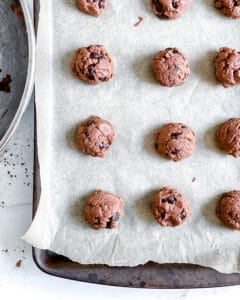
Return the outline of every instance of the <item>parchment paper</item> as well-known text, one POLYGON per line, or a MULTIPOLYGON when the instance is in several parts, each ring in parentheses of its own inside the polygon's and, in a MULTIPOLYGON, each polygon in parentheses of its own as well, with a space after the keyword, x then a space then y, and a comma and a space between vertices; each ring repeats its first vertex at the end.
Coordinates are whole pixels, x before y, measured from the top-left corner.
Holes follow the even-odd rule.
POLYGON ((85 15, 78 10, 74 0, 43 0, 41 4, 41 10, 38 41, 38 59, 36 89, 38 144, 42 189, 40 205, 32 226, 24 237, 26 241, 39 248, 46 248, 83 264, 104 264, 116 266, 134 266, 151 261, 162 263, 192 263, 212 267, 222 272, 240 272, 240 233, 224 227, 215 214, 216 204, 222 192, 240 188, 240 167, 239 160, 220 152, 215 143, 216 126, 227 119, 239 116, 240 87, 225 89, 214 79, 213 57, 221 46, 240 48, 239 38, 240 22, 226 17, 212 7, 212 1, 197 0, 184 16, 174 21, 162 21, 153 15, 149 0, 112 0, 109 9, 99 18, 85 15), (92 44, 104 44, 114 60, 116 67, 115 80, 95 86, 84 84, 72 75, 70 66, 73 52, 76 48, 92 44), (154 150, 154 131, 167 122, 184 122, 197 132, 198 146, 193 156, 183 161, 175 163, 159 157, 154 150), (104 159, 93 158, 80 153, 74 146, 74 135, 77 123, 94 114, 110 121, 116 130, 117 139, 104 159), (116 229, 96 231, 88 226, 83 220, 83 209, 87 196, 97 189, 104 189, 117 194, 125 199, 125 215, 116 229), (150 202, 155 191, 166 185, 174 186, 188 198, 192 206, 193 214, 187 223, 177 228, 162 228, 153 218, 150 211, 150 202), (161 49, 178 46, 188 57, 192 71, 190 79, 184 86, 173 88, 164 88, 156 83, 150 66, 153 55, 161 49), (139 15, 145 19, 139 27, 133 27, 139 15))

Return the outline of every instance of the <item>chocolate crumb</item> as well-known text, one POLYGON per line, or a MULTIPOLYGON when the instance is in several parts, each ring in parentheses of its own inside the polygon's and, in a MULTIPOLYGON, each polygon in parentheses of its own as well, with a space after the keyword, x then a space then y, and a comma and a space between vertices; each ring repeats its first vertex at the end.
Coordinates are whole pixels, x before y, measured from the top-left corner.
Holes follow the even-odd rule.
POLYGON ((8 73, 1 81, 0 79, 0 91, 7 92, 5 93, 10 93, 10 87, 9 85, 12 80, 11 81, 11 77, 8 73))
POLYGON ((139 19, 134 25, 134 27, 138 27, 143 21, 143 17, 139 16, 138 19, 139 19))
POLYGON ((16 267, 21 267, 22 261, 23 260, 18 260, 16 263, 16 267))
POLYGON ((196 181, 196 177, 193 177, 192 180, 192 182, 195 182, 196 181))

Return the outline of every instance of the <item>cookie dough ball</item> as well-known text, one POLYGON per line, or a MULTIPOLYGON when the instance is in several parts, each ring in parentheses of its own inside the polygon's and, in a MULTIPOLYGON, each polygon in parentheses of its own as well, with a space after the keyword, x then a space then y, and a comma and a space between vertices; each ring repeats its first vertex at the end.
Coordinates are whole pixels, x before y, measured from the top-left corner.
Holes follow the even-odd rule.
POLYGON ((240 157, 240 119, 238 118, 233 118, 222 124, 217 132, 217 139, 218 143, 222 150, 235 157, 240 157))
POLYGON ((240 18, 240 0, 214 0, 214 6, 218 9, 222 10, 223 13, 227 16, 231 18, 237 19, 235 18, 240 18))
POLYGON ((90 196, 86 204, 84 212, 85 220, 96 229, 100 229, 104 228, 111 229, 117 226, 117 223, 123 214, 124 201, 116 195, 102 190, 98 190, 90 196))
POLYGON ((109 2, 109 0, 77 0, 78 5, 80 10, 84 13, 87 14, 94 16, 100 16, 103 12, 103 11, 107 9, 109 2))
POLYGON ((92 84, 96 84, 106 82, 111 79, 114 75, 114 65, 112 60, 104 47, 99 45, 93 45, 91 46, 77 49, 75 52, 72 63, 72 69, 74 74, 80 79, 84 81, 92 84))
POLYGON ((92 116, 80 124, 78 128, 77 133, 76 139, 77 147, 83 152, 92 156, 100 157, 104 157, 113 142, 115 135, 114 130, 111 124, 107 121, 97 116, 92 116))
POLYGON ((189 127, 181 123, 169 123, 160 129, 157 135, 155 146, 158 153, 163 156, 168 158, 174 161, 178 161, 184 159, 188 157, 192 154, 196 147, 196 136, 194 131, 189 127))
POLYGON ((152 0, 152 8, 154 13, 159 17, 165 19, 171 19, 169 20, 175 19, 179 17, 191 6, 192 0, 152 0))
POLYGON ((152 67, 156 77, 157 81, 163 86, 169 87, 178 86, 182 85, 190 76, 190 70, 187 58, 178 48, 168 48, 159 52, 154 58, 152 63, 152 67))
POLYGON ((240 84, 240 52, 234 49, 226 48, 228 47, 222 47, 224 48, 220 48, 220 52, 216 55, 215 60, 216 75, 217 79, 221 82, 224 87, 226 88, 240 84))
POLYGON ((217 213, 218 218, 224 222, 226 226, 231 227, 229 228, 240 230, 240 191, 238 190, 233 190, 235 191, 231 191, 224 194, 223 195, 219 202, 217 213))
POLYGON ((177 226, 183 224, 188 218, 191 214, 191 208, 189 203, 187 199, 183 196, 175 189, 171 187, 163 187, 154 197, 152 205, 152 212, 154 217, 160 225, 165 226, 177 226))

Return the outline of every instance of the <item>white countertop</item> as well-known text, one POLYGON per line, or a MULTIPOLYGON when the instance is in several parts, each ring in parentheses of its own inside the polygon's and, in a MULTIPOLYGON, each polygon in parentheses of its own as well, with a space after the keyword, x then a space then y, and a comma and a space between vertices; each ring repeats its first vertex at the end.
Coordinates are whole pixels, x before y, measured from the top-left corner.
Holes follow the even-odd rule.
MULTIPOLYGON (((32 212, 33 162, 33 110, 34 106, 32 100, 24 116, 18 129, 4 151, 0 155, 0 298, 10 299, 14 296, 18 299, 32 299, 33 295, 35 300, 42 298, 47 299, 123 299, 166 299, 193 300, 203 299, 208 300, 234 298, 238 299, 240 292, 240 286, 223 288, 188 290, 153 290, 118 288, 89 284, 62 279, 47 275, 40 271, 35 265, 32 258, 32 248, 19 238, 25 233, 31 222, 32 212), (21 265, 17 268, 16 263, 21 259, 21 265)), ((28 0, 30 4, 32 0, 28 0)))

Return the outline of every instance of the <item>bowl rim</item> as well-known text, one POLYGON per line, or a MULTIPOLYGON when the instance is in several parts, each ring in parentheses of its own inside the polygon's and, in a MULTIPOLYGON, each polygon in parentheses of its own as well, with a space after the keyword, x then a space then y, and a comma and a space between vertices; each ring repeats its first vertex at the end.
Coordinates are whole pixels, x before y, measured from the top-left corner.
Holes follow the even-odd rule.
POLYGON ((17 110, 7 130, 4 135, 0 141, 0 152, 4 148, 12 136, 19 124, 22 116, 31 98, 32 93, 34 84, 35 64, 35 36, 33 23, 32 18, 28 6, 27 1, 23 0, 20 0, 20 2, 23 12, 26 28, 28 39, 28 64, 27 75, 24 90, 17 110))

